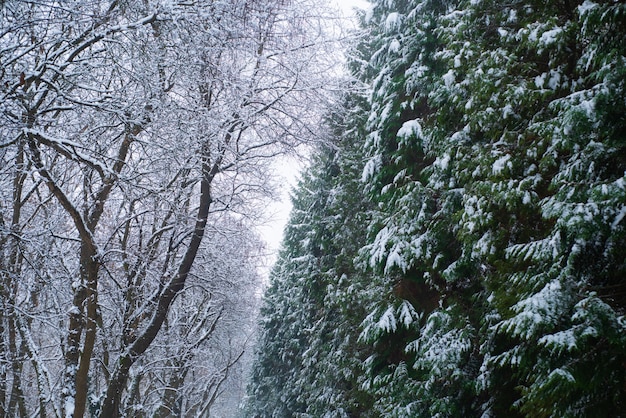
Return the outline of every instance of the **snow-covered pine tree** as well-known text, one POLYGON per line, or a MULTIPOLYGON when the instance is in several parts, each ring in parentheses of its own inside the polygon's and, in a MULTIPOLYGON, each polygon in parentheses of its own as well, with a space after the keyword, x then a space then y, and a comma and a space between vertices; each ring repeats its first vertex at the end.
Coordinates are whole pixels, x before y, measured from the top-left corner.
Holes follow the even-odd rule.
POLYGON ((374 4, 369 22, 377 49, 369 60, 376 78, 371 79, 371 107, 367 147, 370 157, 363 176, 370 194, 380 205, 372 224, 370 241, 363 254, 366 262, 378 275, 384 297, 379 299, 364 322, 363 339, 373 344, 378 352, 367 361, 368 385, 378 400, 376 406, 378 413, 387 416, 475 416, 476 405, 473 382, 480 363, 477 340, 480 317, 473 295, 480 295, 480 286, 469 260, 464 259, 458 238, 458 213, 461 207, 463 189, 454 176, 455 150, 449 147, 448 137, 460 130, 460 114, 453 109, 443 106, 451 80, 441 52, 444 47, 439 31, 448 13, 454 10, 458 2, 411 1, 407 2, 381 1, 374 4))
POLYGON ((502 5, 499 1, 473 2, 453 27, 464 31, 449 31, 452 46, 449 60, 463 63, 453 85, 460 91, 458 104, 465 107, 465 119, 475 151, 464 173, 469 176, 462 218, 464 243, 478 255, 487 272, 484 276, 494 314, 487 323, 484 370, 494 416, 517 412, 524 416, 607 416, 623 414, 626 347, 624 313, 625 263, 623 218, 626 200, 624 189, 626 131, 625 106, 625 5, 617 2, 529 2, 502 5))
POLYGON ((463 2, 375 2, 370 23, 376 47, 370 62, 373 70, 368 146, 371 158, 364 172, 370 192, 379 202, 380 211, 371 227, 375 234, 366 252, 372 267, 423 316, 414 331, 401 328, 402 302, 390 300, 373 309, 365 324, 364 338, 379 347, 394 347, 396 358, 388 350, 368 368, 381 412, 397 416, 472 415, 482 411, 488 416, 586 416, 623 410, 624 356, 624 168, 624 5, 616 3, 518 2, 484 1, 463 2), (484 357, 478 386, 471 385, 480 358, 484 357))
MULTIPOLYGON (((376 0, 363 25, 369 36, 357 49, 353 69, 370 88, 366 140, 361 151, 368 154, 362 177, 365 191, 375 204, 356 224, 337 214, 342 202, 324 205, 326 215, 306 224, 309 232, 334 225, 318 236, 314 247, 302 249, 302 236, 294 241, 294 253, 287 255, 288 241, 281 264, 315 253, 320 268, 307 277, 319 277, 316 300, 299 296, 314 283, 293 278, 278 292, 291 309, 265 310, 290 325, 286 312, 308 309, 312 314, 293 335, 306 335, 308 347, 289 367, 302 392, 299 414, 317 416, 339 416, 349 396, 362 396, 372 416, 592 417, 625 415, 626 349, 626 148, 626 5, 615 1, 502 2, 498 0, 412 1, 376 0), (358 315, 364 316, 360 341, 371 346, 356 352, 368 355, 362 371, 357 361, 345 362, 334 342, 354 334, 340 327, 352 327, 358 315), (349 242, 350 230, 362 245, 357 271, 347 256, 350 274, 341 275, 336 250, 349 242), (362 386, 355 392, 329 391, 329 383, 337 370, 362 386), (350 309, 354 315, 328 315, 350 309)), ((337 176, 331 190, 352 190, 354 178, 337 176)), ((267 417, 273 409, 256 409, 267 417)), ((341 167, 341 154, 332 160, 341 167)))
POLYGON ((358 140, 363 134, 364 100, 357 95, 351 95, 344 106, 328 119, 333 143, 318 149, 292 196, 293 209, 286 230, 279 258, 273 270, 262 310, 261 333, 246 412, 247 416, 281 417, 285 416, 332 417, 367 416, 371 399, 361 390, 359 382, 361 362, 365 357, 363 344, 358 342, 360 324, 365 314, 361 295, 370 282, 357 272, 352 262, 364 243, 368 212, 359 179, 364 164, 358 140))
POLYGON ((302 356, 309 346, 311 338, 311 332, 315 324, 316 312, 321 303, 323 287, 320 278, 319 258, 320 252, 320 243, 311 219, 316 202, 320 205, 319 196, 315 192, 315 178, 305 173, 292 197, 293 208, 285 233, 279 257, 270 275, 270 284, 264 295, 264 300, 261 309, 261 328, 247 409, 250 416, 276 417, 289 417, 305 411, 306 406, 299 398, 302 393, 296 382, 300 382, 303 367, 302 356))

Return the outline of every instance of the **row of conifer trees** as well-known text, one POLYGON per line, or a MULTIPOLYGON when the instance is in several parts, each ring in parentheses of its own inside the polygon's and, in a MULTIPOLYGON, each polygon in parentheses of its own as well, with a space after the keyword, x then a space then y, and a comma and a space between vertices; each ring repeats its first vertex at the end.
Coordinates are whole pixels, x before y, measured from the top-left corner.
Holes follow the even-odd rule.
POLYGON ((350 70, 363 88, 353 93, 328 117, 333 145, 320 150, 293 194, 293 210, 265 298, 258 351, 246 412, 249 417, 615 417, 626 416, 626 3, 613 0, 502 1, 498 0, 378 0, 362 19, 363 36, 351 50, 350 70))

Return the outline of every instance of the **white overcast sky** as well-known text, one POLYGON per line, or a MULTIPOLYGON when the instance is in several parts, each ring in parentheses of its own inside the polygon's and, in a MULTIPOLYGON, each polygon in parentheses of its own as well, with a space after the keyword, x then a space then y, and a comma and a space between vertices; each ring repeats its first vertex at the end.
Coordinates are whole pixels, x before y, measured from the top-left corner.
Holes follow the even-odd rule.
POLYGON ((352 13, 353 7, 357 7, 358 8, 363 9, 367 8, 369 3, 365 0, 335 0, 335 3, 339 5, 346 13, 352 13))

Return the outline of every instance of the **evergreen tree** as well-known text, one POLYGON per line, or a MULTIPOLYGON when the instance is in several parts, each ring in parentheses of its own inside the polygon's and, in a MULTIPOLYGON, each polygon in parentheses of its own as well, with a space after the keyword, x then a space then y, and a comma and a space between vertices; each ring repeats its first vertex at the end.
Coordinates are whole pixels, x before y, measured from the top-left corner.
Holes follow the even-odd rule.
POLYGON ((363 166, 359 144, 355 139, 362 135, 364 101, 355 95, 346 99, 350 103, 329 118, 333 142, 318 150, 295 190, 292 199, 293 208, 277 263, 272 271, 270 286, 266 292, 262 312, 261 335, 246 414, 250 416, 282 416, 336 417, 367 416, 371 401, 361 389, 358 380, 364 345, 358 342, 359 326, 365 314, 359 295, 368 283, 366 277, 359 276, 352 262, 364 242, 368 214, 359 179, 363 166))
MULTIPOLYGON (((623 414, 626 346, 624 316, 625 261, 623 218, 625 197, 622 183, 626 169, 624 105, 625 5, 612 2, 572 4, 568 2, 513 4, 493 16, 496 3, 484 1, 464 17, 464 26, 473 28, 482 45, 496 45, 472 55, 477 59, 467 77, 467 97, 475 110, 466 112, 467 123, 480 122, 476 130, 482 141, 477 165, 465 200, 464 217, 475 229, 464 228, 467 235, 489 236, 481 243, 492 249, 487 257, 490 274, 485 276, 495 314, 487 334, 493 340, 483 367, 490 382, 487 387, 492 394, 504 386, 510 392, 492 400, 494 415, 510 414, 510 402, 523 416, 607 416, 623 414)), ((462 61, 466 53, 458 48, 462 61)))
MULTIPOLYGON (((498 0, 378 0, 362 23, 367 35, 355 49, 351 69, 369 89, 368 105, 347 101, 346 116, 366 118, 365 127, 347 132, 337 150, 322 153, 296 193, 295 209, 267 298, 259 366, 252 386, 298 402, 285 416, 506 417, 581 417, 626 415, 626 181, 626 5, 616 1, 503 2, 498 0), (260 378, 280 374, 289 372, 289 381, 259 387, 260 378), (281 358, 280 367, 271 368, 262 361, 281 358), (298 351, 289 351, 289 341, 298 341, 298 351)), ((266 403, 255 410, 265 417, 278 407, 266 403)))
POLYGON ((377 232, 368 248, 370 264, 397 287, 419 289, 419 295, 430 295, 434 303, 416 303, 415 292, 404 297, 424 316, 415 332, 371 333, 371 329, 395 330, 399 312, 381 307, 372 312, 365 334, 373 344, 400 345, 415 356, 402 359, 383 372, 373 367, 370 371, 380 390, 383 413, 401 416, 466 416, 483 413, 499 416, 594 416, 623 410, 624 310, 623 195, 624 155, 624 5, 615 3, 571 5, 567 2, 387 2, 375 3, 372 21, 380 48, 370 62, 380 75, 372 81, 369 145, 370 161, 365 171, 370 189, 382 209, 372 229, 377 232), (472 387, 478 362, 482 361, 479 385, 472 387))
POLYGON ((388 298, 379 301, 365 321, 363 338, 378 347, 378 355, 371 358, 368 367, 370 386, 378 398, 377 409, 384 416, 473 416, 476 409, 473 383, 480 363, 477 339, 480 314, 471 308, 475 306, 474 295, 480 296, 480 285, 474 278, 471 263, 462 258, 456 217, 461 207, 463 190, 453 175, 453 161, 444 142, 450 129, 456 130, 460 116, 453 112, 446 113, 438 96, 448 83, 447 69, 440 53, 444 46, 439 30, 447 13, 456 7, 455 2, 415 1, 411 2, 379 2, 375 4, 369 24, 378 38, 373 43, 380 46, 369 61, 378 76, 372 80, 371 107, 367 148, 371 156, 364 173, 367 188, 380 209, 371 228, 372 233, 365 254, 367 263, 380 276, 388 298))

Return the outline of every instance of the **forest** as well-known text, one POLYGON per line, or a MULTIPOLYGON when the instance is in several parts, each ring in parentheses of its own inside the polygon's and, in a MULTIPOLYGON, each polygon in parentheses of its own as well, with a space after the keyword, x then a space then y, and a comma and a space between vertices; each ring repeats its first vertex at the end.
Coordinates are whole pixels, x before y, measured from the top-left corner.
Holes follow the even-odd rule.
POLYGON ((326 0, 0 0, 0 417, 149 417, 338 418, 342 417, 626 418, 626 3, 619 0, 371 0, 350 26, 326 0), (292 208, 277 258, 266 278, 269 251, 258 228, 271 217, 267 206, 277 200, 284 180, 276 173, 287 157, 308 161, 291 193, 292 208))
POLYGON ((319 147, 292 195, 293 209, 262 306, 257 355, 247 399, 246 417, 590 417, 626 417, 626 3, 618 1, 376 0, 361 17, 360 35, 348 51, 348 66, 356 86, 325 116, 330 140, 319 147))

